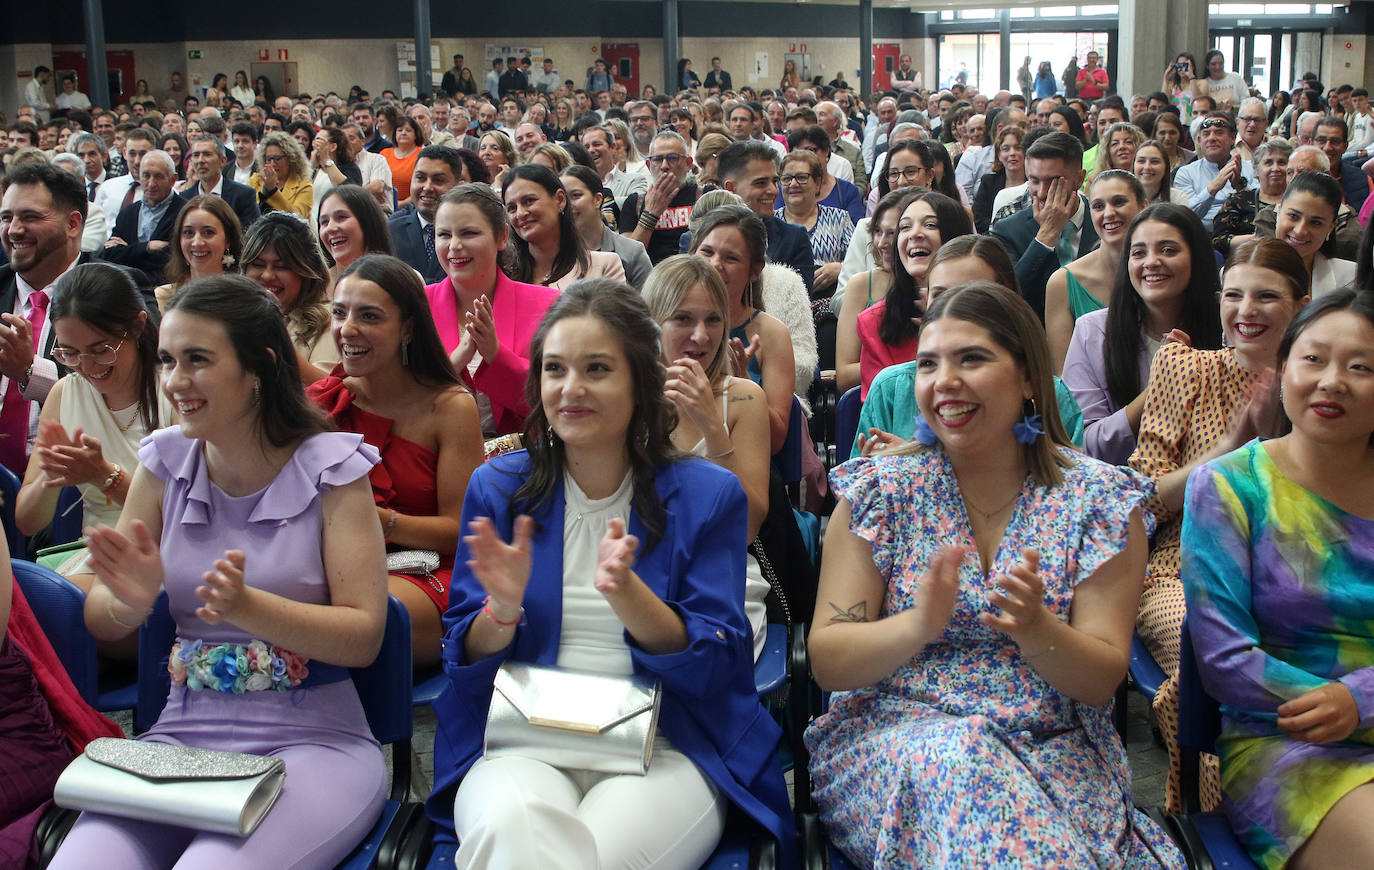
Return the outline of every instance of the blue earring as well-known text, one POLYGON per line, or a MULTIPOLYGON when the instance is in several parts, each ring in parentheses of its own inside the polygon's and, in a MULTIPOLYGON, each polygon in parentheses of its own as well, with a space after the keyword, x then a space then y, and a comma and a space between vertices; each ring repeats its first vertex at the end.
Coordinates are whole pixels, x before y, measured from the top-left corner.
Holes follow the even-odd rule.
POLYGON ((1030 410, 1024 414, 1021 420, 1013 424, 1012 430, 1018 442, 1025 445, 1033 444, 1039 436, 1045 432, 1041 417, 1037 412, 1034 398, 1027 400, 1030 404, 1030 410))
POLYGON ((919 411, 914 414, 913 440, 925 446, 935 446, 938 442, 938 437, 933 429, 924 417, 919 411))

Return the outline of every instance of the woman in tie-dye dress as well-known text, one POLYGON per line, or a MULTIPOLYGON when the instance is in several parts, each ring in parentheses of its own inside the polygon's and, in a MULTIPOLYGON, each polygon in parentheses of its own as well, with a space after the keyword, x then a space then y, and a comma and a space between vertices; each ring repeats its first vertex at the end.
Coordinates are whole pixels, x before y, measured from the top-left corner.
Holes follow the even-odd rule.
POLYGON ((1374 866, 1374 656, 1374 298, 1342 290, 1311 303, 1291 325, 1279 350, 1283 406, 1294 427, 1290 435, 1261 443, 1257 441, 1196 469, 1189 479, 1181 544, 1189 627, 1204 687, 1222 703, 1222 732, 1217 742, 1225 810, 1239 838, 1265 870, 1374 866))
POLYGON ((828 710, 806 733, 817 800, 832 840, 856 865, 886 868, 1183 868, 1183 858, 1161 830, 1133 808, 1129 766, 1111 720, 1113 691, 1125 674, 1131 630, 1144 572, 1147 529, 1142 508, 1150 485, 1134 473, 1072 452, 1058 416, 1035 417, 1036 409, 1055 407, 1047 340, 1036 315, 1021 297, 991 282, 972 282, 942 293, 923 319, 916 373, 917 438, 927 443, 844 464, 832 477, 840 502, 832 518, 810 640, 814 674, 822 687, 835 691, 828 710))

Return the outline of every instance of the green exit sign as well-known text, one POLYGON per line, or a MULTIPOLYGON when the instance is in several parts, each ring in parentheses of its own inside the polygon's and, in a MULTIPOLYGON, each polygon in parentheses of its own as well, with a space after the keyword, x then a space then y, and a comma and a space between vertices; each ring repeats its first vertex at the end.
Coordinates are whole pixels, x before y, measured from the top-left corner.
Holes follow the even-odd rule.
POLYGON ((188 50, 187 55, 189 60, 199 60, 203 59, 203 52, 200 50, 188 50))

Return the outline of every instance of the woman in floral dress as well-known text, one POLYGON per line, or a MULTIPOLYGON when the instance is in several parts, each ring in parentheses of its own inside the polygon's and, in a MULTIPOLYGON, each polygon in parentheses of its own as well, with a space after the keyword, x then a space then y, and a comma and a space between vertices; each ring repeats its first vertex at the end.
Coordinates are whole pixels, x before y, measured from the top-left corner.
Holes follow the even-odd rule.
POLYGON ((1183 859, 1164 833, 1133 807, 1127 758, 1110 719, 1114 690, 1124 676, 1147 548, 1146 481, 1132 473, 1071 452, 1058 415, 1039 416, 1055 402, 1047 342, 1037 317, 1023 299, 995 284, 974 281, 941 294, 922 322, 915 391, 920 412, 915 443, 879 458, 854 460, 837 469, 832 479, 840 501, 832 518, 810 642, 816 680, 834 694, 828 711, 806 733, 815 793, 833 841, 856 864, 878 867, 1184 867, 1183 859))

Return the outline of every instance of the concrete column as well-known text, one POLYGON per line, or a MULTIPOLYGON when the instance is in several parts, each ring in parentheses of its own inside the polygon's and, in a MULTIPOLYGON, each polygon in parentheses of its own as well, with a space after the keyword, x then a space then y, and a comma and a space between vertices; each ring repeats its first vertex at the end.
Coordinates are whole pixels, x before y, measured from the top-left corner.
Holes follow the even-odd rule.
MULTIPOLYGON (((681 88, 681 84, 678 80, 677 65, 681 55, 678 0, 662 0, 663 20, 662 36, 663 48, 663 64, 664 76, 660 92, 669 95, 676 95, 681 88)), ((636 94, 630 97, 637 99, 636 94)))
POLYGON ((93 105, 107 108, 111 107, 106 60, 106 47, 103 23, 103 7, 102 0, 83 0, 83 10, 85 22, 86 49, 89 81, 84 83, 87 94, 93 105))
POLYGON ((999 89, 1011 91, 1012 62, 1011 57, 1011 21, 1009 8, 1002 8, 999 13, 999 89))
POLYGON ((860 20, 860 74, 861 96, 865 103, 871 102, 873 88, 873 5, 872 0, 860 0, 859 4, 860 20))
POLYGON ((1115 90, 1127 100, 1135 93, 1148 93, 1159 89, 1166 65, 1181 51, 1191 51, 1200 62, 1209 45, 1207 0, 1170 0, 1166 9, 1156 0, 1121 0, 1119 7, 1120 18, 1116 64, 1118 80, 1114 82, 1115 90))
POLYGON ((430 0, 414 0, 414 21, 416 80, 416 95, 433 93, 434 87, 432 80, 430 49, 431 43, 430 0))

